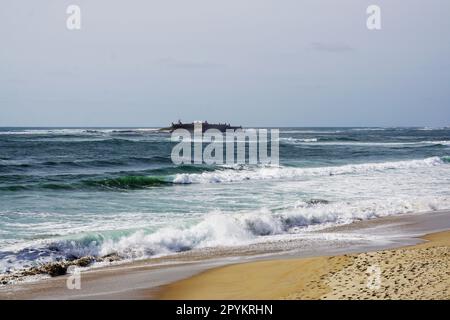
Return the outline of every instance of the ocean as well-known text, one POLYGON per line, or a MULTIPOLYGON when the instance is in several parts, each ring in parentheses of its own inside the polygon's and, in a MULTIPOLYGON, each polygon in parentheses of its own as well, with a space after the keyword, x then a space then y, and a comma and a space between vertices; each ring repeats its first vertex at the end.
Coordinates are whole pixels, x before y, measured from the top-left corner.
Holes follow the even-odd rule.
POLYGON ((98 257, 114 254, 128 260, 162 256, 195 249, 229 247, 304 237, 323 228, 391 215, 437 211, 450 208, 450 128, 284 128, 280 129, 279 166, 242 165, 238 166, 174 165, 169 157, 174 143, 170 141, 170 134, 147 128, 0 128, 0 274, 54 261, 71 260, 88 255, 98 257))

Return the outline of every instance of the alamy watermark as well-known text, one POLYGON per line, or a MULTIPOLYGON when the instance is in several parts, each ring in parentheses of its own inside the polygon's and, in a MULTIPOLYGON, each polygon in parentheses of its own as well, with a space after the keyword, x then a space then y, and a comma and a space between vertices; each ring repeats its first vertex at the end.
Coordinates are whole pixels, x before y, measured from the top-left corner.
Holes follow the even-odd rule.
POLYGON ((75 266, 69 266, 69 267, 66 272, 70 274, 67 279, 66 282, 67 289, 72 290, 80 290, 81 288, 81 269, 75 266))
POLYGON ((80 30, 81 28, 81 8, 77 5, 69 5, 66 10, 66 14, 68 14, 68 16, 66 22, 66 26, 68 30, 80 30))
POLYGON ((171 158, 174 164, 179 165, 183 164, 234 165, 252 164, 257 165, 279 165, 279 129, 235 129, 237 130, 229 129, 223 132, 217 129, 213 129, 203 130, 203 124, 201 123, 195 123, 193 132, 186 129, 177 129, 172 132, 171 142, 180 142, 174 146, 171 153, 171 158))
POLYGON ((366 12, 369 15, 366 22, 367 29, 372 30, 381 30, 381 8, 377 5, 371 5, 367 7, 366 12))
POLYGON ((372 265, 367 268, 366 273, 367 277, 367 281, 366 285, 368 289, 373 290, 379 290, 381 287, 381 269, 379 265, 372 265))
MULTIPOLYGON (((81 30, 81 9, 79 5, 72 4, 67 7, 66 12, 68 16, 66 22, 66 26, 68 30, 81 30)), ((381 10, 380 6, 372 4, 368 6, 366 10, 367 17, 366 24, 367 29, 372 30, 381 30, 381 10)))

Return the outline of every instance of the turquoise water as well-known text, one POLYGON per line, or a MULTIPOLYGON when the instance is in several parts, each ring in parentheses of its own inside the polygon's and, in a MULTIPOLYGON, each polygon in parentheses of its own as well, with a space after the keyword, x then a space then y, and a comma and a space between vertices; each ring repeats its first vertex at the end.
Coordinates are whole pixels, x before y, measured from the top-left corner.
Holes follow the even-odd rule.
POLYGON ((300 237, 310 230, 333 224, 349 223, 353 221, 408 212, 426 212, 450 208, 450 128, 283 128, 280 132, 280 167, 236 166, 232 167, 216 166, 173 165, 170 156, 173 144, 168 133, 160 133, 153 129, 75 128, 0 128, 0 272, 26 267, 41 262, 115 253, 127 259, 136 259, 205 247, 232 246, 287 237, 300 237))

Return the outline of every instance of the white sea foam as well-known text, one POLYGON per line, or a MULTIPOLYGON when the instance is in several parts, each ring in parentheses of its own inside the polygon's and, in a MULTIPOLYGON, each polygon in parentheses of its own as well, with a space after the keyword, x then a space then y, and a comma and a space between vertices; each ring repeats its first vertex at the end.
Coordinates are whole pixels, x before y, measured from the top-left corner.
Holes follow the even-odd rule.
POLYGON ((386 128, 379 128, 369 127, 367 128, 351 128, 350 131, 384 131, 388 129, 386 128))
POLYGON ((377 146, 381 147, 386 146, 386 147, 393 146, 414 146, 437 145, 441 145, 446 146, 450 145, 450 141, 446 140, 433 141, 431 140, 412 142, 374 142, 366 141, 368 142, 358 141, 322 141, 316 138, 297 138, 290 137, 286 138, 280 138, 280 141, 288 144, 309 145, 321 145, 334 146, 332 145, 341 146, 367 146, 365 147, 373 146, 377 146))
POLYGON ((294 133, 313 134, 315 133, 320 134, 330 134, 341 133, 344 131, 340 130, 312 130, 314 129, 306 130, 283 130, 283 128, 280 132, 284 134, 290 133, 294 133))
POLYGON ((173 180, 173 184, 209 183, 236 182, 250 180, 295 180, 304 178, 310 176, 320 176, 350 174, 357 174, 394 169, 406 169, 438 166, 445 163, 440 157, 431 157, 421 160, 415 160, 388 162, 374 163, 357 164, 328 167, 300 168, 288 167, 266 167, 253 169, 239 170, 217 170, 212 172, 208 172, 189 174, 177 174, 173 180))
MULTIPOLYGON (((117 240, 103 236, 99 236, 95 239, 64 240, 51 243, 53 250, 50 254, 45 255, 41 254, 45 249, 30 250, 31 255, 41 252, 39 262, 52 261, 59 255, 63 257, 92 255, 99 256, 115 253, 126 259, 136 259, 200 248, 213 247, 227 247, 240 246, 269 240, 281 240, 286 236, 291 239, 295 235, 300 238, 308 231, 311 226, 319 226, 328 227, 334 225, 350 223, 357 220, 363 220, 403 213, 416 212, 424 212, 446 208, 450 205, 450 199, 443 197, 423 197, 406 200, 393 198, 376 201, 339 202, 326 204, 315 204, 299 201, 296 205, 279 212, 273 212, 264 208, 256 211, 227 213, 215 211, 204 215, 202 219, 194 225, 184 227, 166 227, 149 234, 143 230, 138 231, 130 235, 121 237, 117 240)), ((9 267, 23 265, 24 261, 19 260, 15 254, 8 257, 9 267)))
POLYGON ((50 135, 54 134, 63 135, 77 134, 81 134, 86 130, 82 129, 28 129, 26 130, 16 130, 0 131, 0 135, 50 135))
POLYGON ((89 128, 83 129, 37 129, 15 130, 10 130, 0 131, 0 135, 97 135, 108 134, 135 133, 154 133, 160 130, 157 128, 134 128, 128 129, 124 128, 116 129, 105 129, 89 128))
POLYGON ((422 127, 424 128, 419 128, 416 130, 423 131, 427 131, 444 130, 448 130, 450 127, 422 127))
POLYGON ((440 141, 424 141, 421 143, 430 144, 443 145, 448 146, 450 145, 450 141, 448 140, 442 140, 440 141))
POLYGON ((290 137, 286 138, 280 138, 279 141, 284 142, 291 143, 296 144, 294 143, 309 142, 316 142, 319 140, 316 138, 297 138, 290 137))
POLYGON ((238 246, 263 241, 265 236, 280 236, 279 240, 285 235, 301 234, 307 231, 307 227, 317 225, 327 226, 341 224, 347 224, 357 220, 364 220, 404 213, 419 212, 426 212, 450 207, 450 197, 423 197, 406 200, 393 198, 374 201, 358 201, 353 203, 341 202, 311 205, 305 202, 299 202, 296 206, 280 212, 272 212, 267 209, 262 209, 252 212, 227 213, 219 212, 214 212, 205 215, 201 221, 193 226, 184 228, 163 228, 152 234, 147 234, 142 231, 137 232, 130 236, 124 237, 118 241, 108 240, 103 243, 100 250, 100 254, 117 253, 126 258, 148 257, 154 255, 164 254, 197 248, 238 246))

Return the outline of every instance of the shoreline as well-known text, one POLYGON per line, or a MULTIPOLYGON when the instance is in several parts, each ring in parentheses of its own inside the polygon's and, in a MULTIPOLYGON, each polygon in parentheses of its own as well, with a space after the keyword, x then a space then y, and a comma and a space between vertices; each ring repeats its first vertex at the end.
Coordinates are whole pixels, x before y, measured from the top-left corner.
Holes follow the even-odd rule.
POLYGON ((316 233, 320 235, 343 238, 360 234, 370 234, 384 241, 356 241, 352 242, 340 241, 325 241, 312 248, 304 245, 303 239, 293 240, 287 243, 267 243, 260 246, 241 248, 223 248, 219 250, 208 249, 182 253, 168 257, 142 260, 133 262, 83 270, 82 275, 81 290, 68 290, 66 284, 68 275, 45 279, 35 282, 26 282, 0 287, 0 299, 156 299, 161 298, 161 289, 169 285, 224 266, 248 263, 259 263, 256 261, 280 261, 314 257, 335 256, 385 249, 389 249, 413 245, 423 242, 419 237, 429 233, 446 230, 450 230, 450 210, 430 213, 398 215, 356 222, 346 225, 321 230, 316 233))
POLYGON ((216 300, 274 300, 278 299, 299 300, 322 299, 326 300, 359 299, 450 299, 450 230, 426 235, 422 238, 425 242, 420 244, 393 249, 346 255, 283 260, 272 260, 237 264, 209 270, 193 277, 170 284, 161 289, 158 299, 185 300, 207 299, 216 300))

